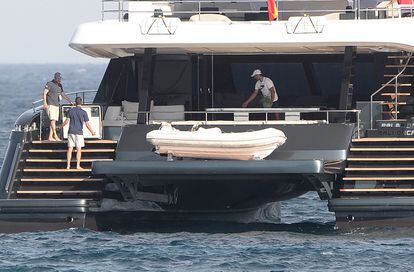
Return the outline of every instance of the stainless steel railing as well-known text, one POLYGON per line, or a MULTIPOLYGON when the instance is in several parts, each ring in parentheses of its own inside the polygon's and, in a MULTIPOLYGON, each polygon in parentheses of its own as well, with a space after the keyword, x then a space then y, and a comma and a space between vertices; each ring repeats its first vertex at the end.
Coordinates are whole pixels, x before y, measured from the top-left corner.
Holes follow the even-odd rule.
POLYGON ((405 63, 403 67, 399 73, 392 78, 386 83, 373 93, 371 94, 370 99, 370 128, 373 129, 373 110, 374 96, 378 94, 380 92, 385 88, 391 86, 391 85, 393 81, 395 85, 394 92, 395 90, 394 107, 395 115, 395 119, 398 119, 398 86, 399 82, 398 80, 400 76, 404 73, 409 64, 412 57, 412 53, 408 53, 406 62, 405 63))
MULTIPOLYGON (((164 111, 160 112, 154 111, 138 111, 136 116, 145 114, 145 123, 148 125, 154 122, 161 122, 164 120, 152 120, 150 115, 155 113, 172 114, 184 114, 184 116, 190 114, 197 114, 203 116, 202 120, 193 119, 184 121, 197 122, 202 122, 206 125, 226 120, 210 120, 208 116, 213 116, 216 114, 231 114, 244 113, 248 114, 255 113, 265 113, 265 120, 247 120, 242 124, 259 122, 262 124, 273 124, 273 120, 269 120, 268 115, 272 113, 300 113, 298 114, 309 113, 324 114, 323 118, 315 120, 305 120, 308 121, 325 121, 327 124, 336 122, 331 122, 334 115, 345 123, 349 114, 354 115, 355 117, 355 122, 351 122, 357 125, 356 137, 360 138, 361 134, 360 127, 361 122, 360 117, 361 110, 321 110, 314 108, 307 109, 305 108, 300 109, 294 108, 255 108, 225 109, 227 108, 219 109, 212 108, 205 111, 164 111)), ((136 119, 126 120, 121 111, 121 126, 136 124, 136 119)), ((230 122, 228 124, 238 125, 237 121, 230 122)))
MULTIPOLYGON (((178 0, 168 1, 157 1, 111 0, 102 0, 101 5, 101 17, 102 21, 106 19, 106 15, 112 14, 112 19, 116 18, 120 21, 123 21, 126 14, 143 13, 153 12, 153 10, 129 10, 129 3, 136 2, 151 2, 172 7, 179 5, 181 7, 186 6, 188 10, 184 9, 174 10, 174 8, 163 12, 173 16, 182 15, 197 15, 215 12, 203 10, 203 8, 226 4, 231 6, 231 8, 221 8, 218 12, 228 15, 246 13, 267 13, 267 10, 245 10, 238 8, 237 4, 249 3, 250 4, 263 4, 263 8, 267 6, 267 1, 263 0, 220 0, 216 1, 204 0, 195 1, 197 0, 182 1, 178 0)), ((299 9, 293 10, 278 8, 279 17, 287 17, 292 14, 315 15, 334 13, 351 13, 355 14, 354 19, 374 19, 412 17, 414 16, 414 5, 400 5, 396 4, 392 1, 389 5, 382 7, 361 8, 360 0, 356 0, 354 7, 347 9, 299 9)), ((286 1, 280 0, 276 0, 276 6, 286 1)))
MULTIPOLYGON (((82 91, 77 91, 73 92, 65 93, 67 96, 75 98, 79 96, 82 97, 84 104, 88 104, 92 102, 97 92, 97 90, 80 90, 82 91)), ((33 113, 39 113, 39 125, 37 129, 39 130, 39 137, 40 141, 42 139, 43 119, 43 113, 44 115, 43 107, 43 103, 44 99, 38 99, 40 100, 33 101, 32 104, 33 113)))
MULTIPOLYGON (((70 97, 72 97, 71 96, 75 98, 79 96, 82 97, 84 103, 90 103, 93 101, 94 97, 94 96, 97 92, 97 90, 82 90, 80 91, 71 92, 67 93, 66 92, 64 93, 70 97), (87 99, 91 99, 90 101, 87 99)), ((33 112, 36 112, 42 109, 42 107, 44 99, 40 99, 32 102, 32 106, 33 112)))
MULTIPOLYGON (((227 120, 214 120, 214 115, 221 114, 233 114, 233 115, 242 113, 249 114, 260 113, 265 114, 265 120, 247 120, 241 123, 246 124, 253 124, 258 123, 266 125, 267 124, 274 124, 273 120, 269 120, 269 114, 276 113, 297 113, 300 117, 300 114, 307 113, 321 114, 320 119, 309 120, 305 120, 310 122, 315 121, 322 121, 327 124, 332 123, 337 123, 334 119, 338 118, 344 121, 340 123, 348 123, 347 118, 349 114, 353 115, 355 117, 354 121, 349 123, 355 123, 357 128, 356 133, 356 137, 359 138, 361 134, 360 127, 360 110, 321 110, 317 108, 236 108, 232 109, 220 108, 213 108, 203 111, 152 111, 136 111, 137 117, 141 114, 145 115, 145 124, 149 125, 155 122, 159 122, 164 120, 151 119, 151 114, 157 113, 158 114, 181 114, 185 116, 192 115, 199 115, 198 118, 185 118, 185 121, 194 122, 202 122, 206 125, 227 120)), ((120 119, 110 120, 108 121, 120 121, 120 126, 124 127, 125 125, 136 124, 137 120, 135 119, 127 119, 123 112, 121 110, 120 119)), ((41 106, 34 106, 35 112, 38 112, 40 116, 39 133, 39 139, 42 140, 43 118, 43 111, 41 106)), ((91 90, 68 93, 67 95, 76 95, 74 96, 84 95, 96 92, 91 90)), ((226 121, 230 124, 237 125, 241 122, 235 121, 226 121)), ((39 104, 42 100, 33 101, 33 105, 39 104)), ((284 120, 280 120, 282 124, 284 120)))

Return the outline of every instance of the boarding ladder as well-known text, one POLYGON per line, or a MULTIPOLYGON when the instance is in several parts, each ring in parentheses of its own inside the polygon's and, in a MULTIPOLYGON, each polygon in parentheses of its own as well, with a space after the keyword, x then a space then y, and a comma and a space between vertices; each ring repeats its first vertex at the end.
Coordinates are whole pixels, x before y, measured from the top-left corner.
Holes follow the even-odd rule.
POLYGON ((362 138, 358 139, 353 139, 349 152, 345 174, 340 185, 339 191, 341 196, 358 195, 372 196, 373 195, 414 195, 414 138, 362 138))
POLYGON ((81 167, 85 168, 81 170, 75 169, 76 155, 76 149, 73 153, 72 160, 72 169, 66 170, 66 161, 67 141, 61 141, 52 142, 48 141, 34 141, 25 143, 13 185, 12 191, 10 193, 10 198, 30 198, 55 199, 68 198, 75 199, 79 198, 86 199, 100 199, 102 196, 105 177, 93 175, 91 168, 92 162, 97 161, 112 161, 115 155, 116 141, 108 140, 87 140, 82 151, 81 167))
MULTIPOLYGON (((345 171, 340 183, 338 183, 336 192, 341 197, 389 195, 414 195, 414 138, 400 138, 396 137, 370 137, 353 139, 348 154, 345 171)), ((414 73, 413 74, 414 62, 410 54, 404 53, 389 54, 386 60, 384 70, 384 79, 381 86, 371 97, 371 103, 376 97, 375 101, 380 101, 383 106, 383 119, 397 121, 414 115, 409 111, 413 106, 412 98, 414 73)), ((375 121, 371 119, 371 124, 375 121)))
MULTIPOLYGON (((404 119, 414 114, 411 109, 414 104, 413 98, 414 60, 411 54, 401 52, 403 53, 392 54, 388 55, 387 58, 384 69, 384 77, 380 88, 372 94, 371 101, 379 101, 383 106, 382 119, 395 119, 393 120, 404 119)), ((371 128, 375 125, 372 119, 371 128)))

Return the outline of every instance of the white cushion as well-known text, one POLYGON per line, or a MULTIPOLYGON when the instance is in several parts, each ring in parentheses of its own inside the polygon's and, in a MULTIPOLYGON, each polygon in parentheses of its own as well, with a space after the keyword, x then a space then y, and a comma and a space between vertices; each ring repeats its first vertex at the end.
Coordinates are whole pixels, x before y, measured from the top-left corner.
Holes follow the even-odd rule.
POLYGON ((219 14, 195 14, 197 15, 192 15, 189 20, 190 21, 195 22, 199 21, 220 22, 226 22, 231 23, 231 20, 226 16, 219 14))
POLYGON ((152 106, 150 112, 150 120, 154 120, 173 121, 180 121, 185 120, 184 109, 185 111, 184 105, 170 105, 168 106, 152 106))
POLYGON ((138 116, 138 112, 139 102, 130 102, 126 100, 122 101, 122 105, 125 118, 131 120, 136 120, 138 116))
POLYGON ((124 100, 122 102, 123 111, 126 112, 138 112, 139 102, 132 102, 124 100))
POLYGON ((127 120, 137 120, 138 116, 138 112, 124 112, 124 115, 127 120))
POLYGON ((119 106, 108 106, 107 110, 106 111, 104 120, 117 120, 121 119, 121 107, 119 106))

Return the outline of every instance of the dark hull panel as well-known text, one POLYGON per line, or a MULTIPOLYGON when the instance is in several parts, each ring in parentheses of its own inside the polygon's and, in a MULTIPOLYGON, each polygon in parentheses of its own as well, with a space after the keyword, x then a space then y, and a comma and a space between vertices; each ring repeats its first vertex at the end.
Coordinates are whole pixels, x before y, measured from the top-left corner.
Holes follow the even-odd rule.
POLYGON ((94 202, 80 199, 76 200, 33 200, 9 200, 0 202, 0 233, 14 233, 31 231, 51 231, 72 228, 85 228, 102 231, 109 230, 120 231, 124 230, 145 231, 154 231, 161 228, 168 229, 170 224, 174 224, 180 228, 190 227, 199 230, 211 224, 218 223, 256 223, 260 222, 273 223, 278 223, 280 213, 279 204, 272 203, 256 209, 229 209, 221 211, 199 212, 177 211, 166 211, 154 204, 142 203, 117 203, 113 200, 105 199, 98 205, 94 202))
POLYGON ((37 231, 56 230, 72 228, 80 228, 85 227, 85 215, 89 208, 97 204, 87 200, 78 199, 66 200, 53 199, 44 200, 28 199, 24 200, 16 199, 0 200, 0 233, 16 233, 26 231, 37 231))
POLYGON ((414 225, 414 199, 411 197, 378 197, 374 198, 368 197, 360 198, 349 198, 333 199, 329 201, 329 209, 335 213, 336 217, 336 224, 339 229, 347 229, 379 227, 408 227, 412 228, 414 225))
MULTIPOLYGON (((303 194, 314 189, 308 181, 301 175, 282 175, 278 176, 262 175, 255 176, 239 176, 228 176, 218 180, 216 175, 213 179, 209 179, 209 176, 204 176, 200 178, 188 178, 184 179, 179 176, 171 176, 163 179, 139 178, 139 186, 143 192, 156 193, 158 188, 165 188, 164 193, 168 195, 169 203, 158 203, 165 210, 198 212, 225 211, 231 209, 255 209, 267 203, 293 198, 303 194)), ((133 176, 121 176, 122 180, 137 180, 138 178, 133 176)), ((136 199, 140 199, 139 194, 136 199)), ((155 198, 153 202, 157 202, 155 198)))
MULTIPOLYGON (((267 203, 293 198, 314 189, 305 174, 315 175, 323 173, 323 162, 316 160, 310 161, 282 161, 278 160, 260 161, 223 161, 185 160, 169 162, 165 161, 130 161, 94 162, 93 169, 94 174, 108 176, 119 188, 124 186, 129 188, 133 185, 137 187, 137 194, 136 199, 151 200, 150 198, 142 199, 139 194, 154 193, 160 194, 160 190, 166 196, 166 200, 160 204, 164 210, 181 211, 199 211, 203 212, 218 211, 225 211, 231 209, 255 209, 267 203)), ((154 202, 158 202, 154 197, 154 202)))
POLYGON ((210 213, 196 213, 186 212, 186 213, 151 211, 113 211, 94 213, 88 214, 89 222, 95 225, 97 230, 106 231, 123 231, 127 230, 138 231, 192 231, 209 231, 211 226, 224 224, 229 227, 225 231, 233 231, 233 227, 238 226, 241 224, 246 225, 258 223, 268 223, 275 224, 280 222, 280 209, 279 204, 275 203, 258 210, 245 210, 210 213))

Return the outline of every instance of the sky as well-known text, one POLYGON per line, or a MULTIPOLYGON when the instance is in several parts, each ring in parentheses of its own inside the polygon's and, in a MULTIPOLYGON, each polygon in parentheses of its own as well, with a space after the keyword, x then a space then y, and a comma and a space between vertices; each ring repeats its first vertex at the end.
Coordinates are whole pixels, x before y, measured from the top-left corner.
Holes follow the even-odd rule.
POLYGON ((0 63, 95 63, 104 62, 107 60, 94 58, 80 53, 72 49, 68 45, 70 40, 77 26, 83 22, 96 21, 101 19, 101 0, 29 0, 9 1, 1 0, 0 13, 0 63))

